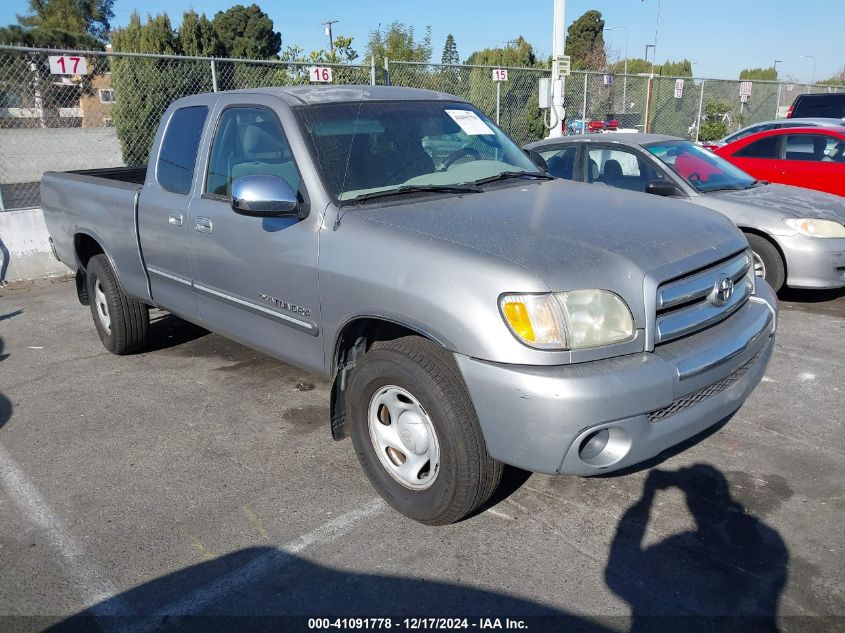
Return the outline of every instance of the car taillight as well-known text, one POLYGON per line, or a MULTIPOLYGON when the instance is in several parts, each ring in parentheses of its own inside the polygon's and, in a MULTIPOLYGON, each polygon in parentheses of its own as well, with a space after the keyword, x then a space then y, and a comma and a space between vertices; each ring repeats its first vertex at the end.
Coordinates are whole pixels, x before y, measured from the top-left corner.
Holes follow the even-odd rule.
POLYGON ((793 114, 794 108, 794 104, 790 105, 786 116, 787 118, 791 118, 793 114))

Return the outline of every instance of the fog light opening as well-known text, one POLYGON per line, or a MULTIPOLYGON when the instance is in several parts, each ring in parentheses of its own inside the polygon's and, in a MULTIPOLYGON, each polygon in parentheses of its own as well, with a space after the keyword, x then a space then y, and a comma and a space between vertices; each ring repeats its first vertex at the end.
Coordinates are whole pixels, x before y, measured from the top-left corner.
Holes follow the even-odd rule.
POLYGON ((579 455, 582 460, 587 461, 592 460, 604 450, 610 437, 610 433, 609 429, 605 428, 587 435, 582 441, 579 450, 579 455))
POLYGON ((605 468, 612 465, 621 460, 629 453, 632 443, 632 439, 629 433, 622 427, 610 426, 588 432, 581 440, 578 446, 578 456, 585 464, 598 468, 605 468))

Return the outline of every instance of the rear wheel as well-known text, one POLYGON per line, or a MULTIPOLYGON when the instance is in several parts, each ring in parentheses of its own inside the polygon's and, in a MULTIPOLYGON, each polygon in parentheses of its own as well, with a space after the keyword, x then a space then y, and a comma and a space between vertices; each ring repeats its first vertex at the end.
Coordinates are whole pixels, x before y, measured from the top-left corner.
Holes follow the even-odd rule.
POLYGON ((149 311, 147 305, 125 295, 109 262, 104 254, 94 255, 89 261, 86 272, 86 284, 89 303, 96 328, 102 343, 107 350, 118 355, 128 354, 140 350, 146 345, 149 326, 149 311))
POLYGON ((756 275, 762 278, 778 293, 785 281, 785 265, 779 251, 768 239, 752 233, 745 233, 746 237, 752 250, 753 263, 756 275))
POLYGON ((453 358, 440 346, 424 338, 412 336, 375 344, 355 366, 347 392, 351 435, 358 458, 373 486, 394 509, 417 521, 432 525, 442 525, 458 521, 479 508, 497 488, 502 476, 502 464, 489 456, 473 406, 453 358))

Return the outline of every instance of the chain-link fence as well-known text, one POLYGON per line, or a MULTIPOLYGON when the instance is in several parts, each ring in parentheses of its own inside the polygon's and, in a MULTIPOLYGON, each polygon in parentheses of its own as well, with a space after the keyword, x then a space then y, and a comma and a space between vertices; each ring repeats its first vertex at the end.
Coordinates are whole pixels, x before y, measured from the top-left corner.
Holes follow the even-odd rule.
MULTIPOLYGON (((314 64, 123 53, 76 51, 0 46, 0 210, 39 206, 39 180, 42 172, 145 164, 162 113, 174 99, 196 93, 266 86, 284 86, 311 83, 314 64)), ((564 80, 565 133, 574 134, 600 130, 613 120, 619 128, 664 133, 696 140, 714 140, 754 122, 785 116, 796 95, 809 92, 845 92, 845 88, 759 81, 747 82, 707 79, 655 77, 594 72, 574 72, 564 80)), ((521 144, 546 136, 549 112, 539 109, 539 80, 551 77, 548 69, 412 63, 384 60, 384 70, 377 73, 374 65, 330 64, 332 84, 358 84, 381 83, 438 90, 456 95, 478 106, 521 144)))
MULTIPOLYGON (((285 86, 311 83, 310 72, 314 64, 175 56, 44 49, 0 46, 0 211, 39 206, 39 183, 42 172, 145 164, 161 115, 174 100, 190 94, 264 86, 285 86)), ((332 82, 336 84, 369 84, 375 77, 372 66, 345 64, 319 64, 332 70, 332 82)))

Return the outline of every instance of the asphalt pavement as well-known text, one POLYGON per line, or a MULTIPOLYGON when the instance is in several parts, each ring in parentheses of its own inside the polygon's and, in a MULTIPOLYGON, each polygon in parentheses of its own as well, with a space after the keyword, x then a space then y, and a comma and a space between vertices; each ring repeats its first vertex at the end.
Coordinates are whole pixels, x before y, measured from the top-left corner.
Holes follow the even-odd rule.
POLYGON ((380 501, 359 468, 350 443, 329 439, 327 382, 165 314, 154 312, 152 350, 131 357, 113 357, 100 346, 88 309, 77 304, 73 283, 56 281, 0 287, 0 629, 39 630, 44 628, 106 630, 307 628, 306 620, 277 620, 274 616, 391 617, 393 630, 414 628, 414 616, 469 617, 469 628, 483 627, 482 617, 510 618, 532 630, 695 630, 701 621, 685 615, 732 616, 706 622, 713 630, 845 631, 845 504, 842 497, 845 470, 845 292, 791 292, 783 295, 777 348, 765 379, 744 406, 722 427, 635 472, 598 478, 548 477, 508 470, 500 495, 482 512, 454 526, 427 528, 398 515, 380 501))

